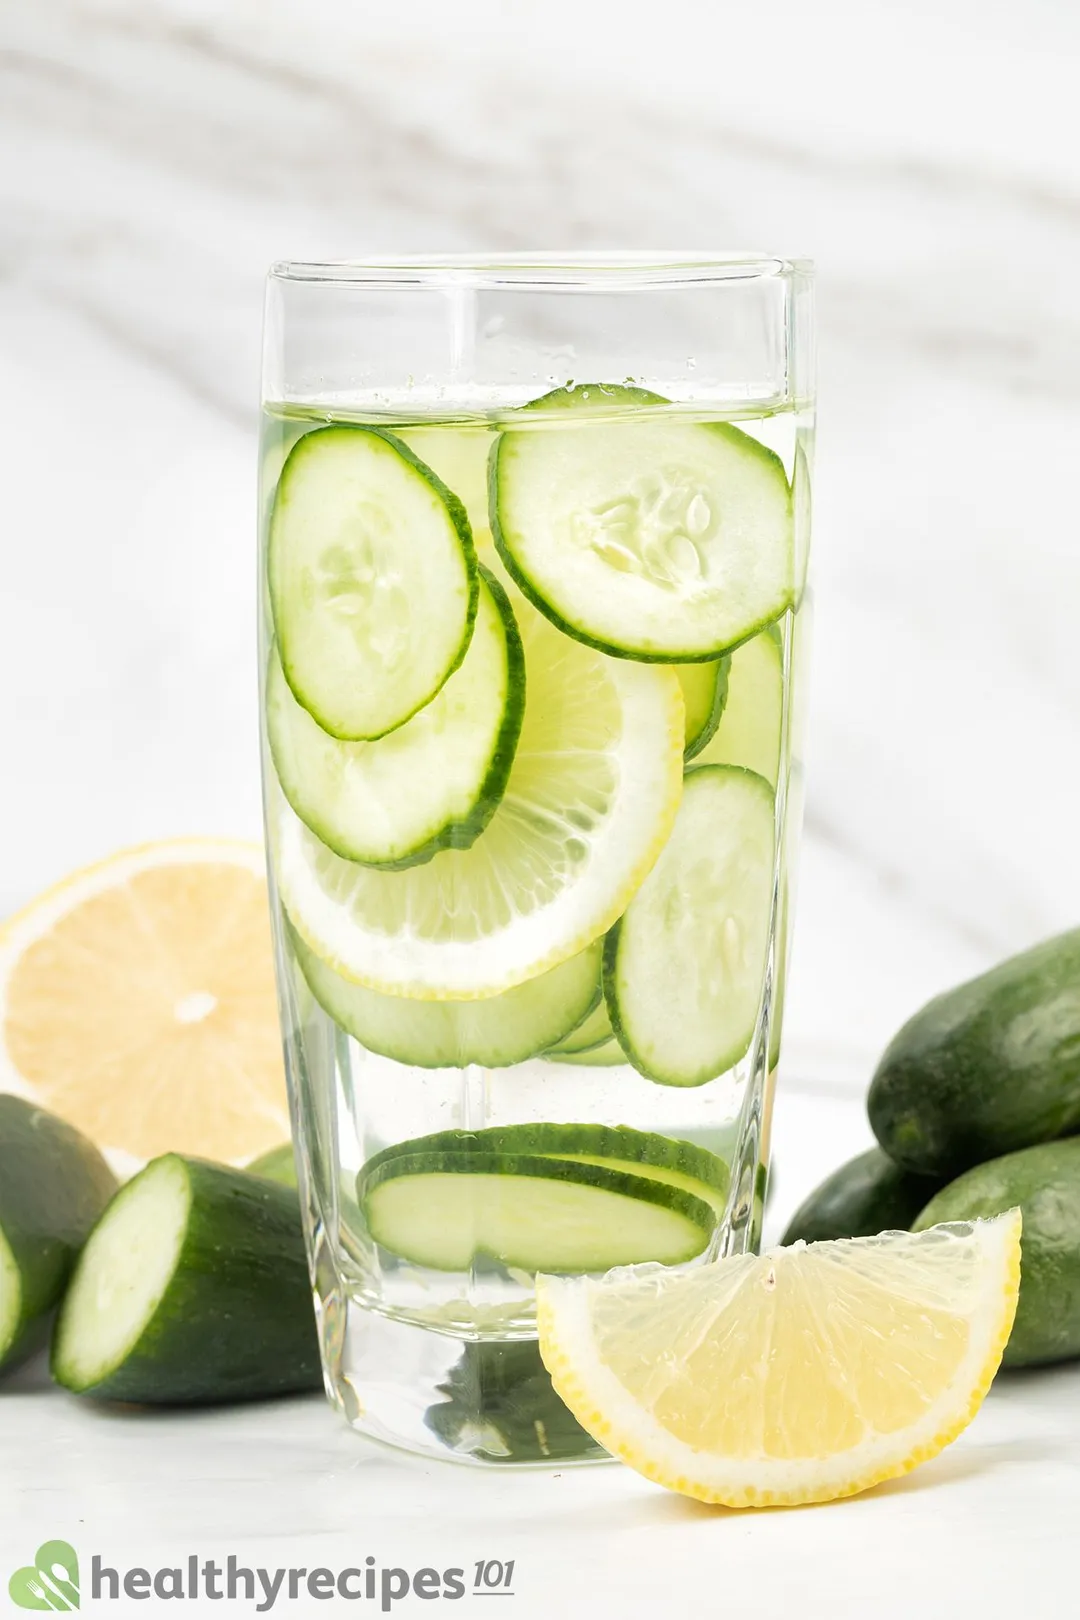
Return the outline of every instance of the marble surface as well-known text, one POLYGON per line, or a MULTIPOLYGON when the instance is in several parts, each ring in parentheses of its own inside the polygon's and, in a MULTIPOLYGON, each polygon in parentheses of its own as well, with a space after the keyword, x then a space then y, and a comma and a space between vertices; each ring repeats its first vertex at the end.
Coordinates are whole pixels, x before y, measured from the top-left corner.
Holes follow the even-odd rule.
MULTIPOLYGON (((1000 1380, 974 1426, 954 1447, 913 1475, 830 1507, 734 1514, 677 1498, 616 1465, 503 1475, 422 1462, 365 1446, 315 1397, 234 1412, 117 1418, 32 1386, 0 1397, 0 1554, 3 1572, 26 1562, 44 1537, 63 1536, 78 1550, 83 1568, 84 1613, 137 1615, 133 1602, 88 1602, 91 1556, 116 1569, 186 1567, 190 1555, 225 1566, 231 1553, 245 1567, 360 1568, 372 1556, 379 1567, 464 1569, 470 1588, 458 1608, 410 1597, 390 1608, 402 1615, 476 1613, 472 1587, 476 1560, 513 1560, 513 1620, 655 1620, 656 1616, 754 1615, 760 1620, 907 1620, 973 1614, 984 1620, 1058 1620, 1071 1612, 1075 1576, 1075 1529, 1080 1502, 1080 1373, 1061 1370, 1000 1380)), ((348 1605, 278 1600, 273 1616, 351 1613, 348 1605)), ((179 1613, 254 1614, 255 1603, 200 1600, 179 1605, 179 1613)), ((359 1603, 355 1613, 382 1613, 381 1602, 359 1603)))
MULTIPOLYGON (((820 262, 821 427, 815 541, 817 611, 809 740, 809 806, 777 1133, 777 1222, 824 1169, 868 1139, 859 1098, 878 1051, 898 1024, 930 994, 1077 918, 1080 676, 1074 626, 1080 567, 1074 507, 1080 327, 1074 288, 1080 233, 1080 147, 1075 79, 1080 13, 1063 1, 791 1, 669 0, 660 11, 591 0, 455 0, 358 7, 349 0, 3 0, 0 4, 0 346, 4 572, 0 598, 0 724, 5 744, 0 911, 76 865, 125 843, 178 832, 257 832, 253 561, 254 447, 262 276, 271 258, 476 248, 738 246, 807 253, 820 262)), ((208 1434, 209 1503, 244 1502, 252 1476, 279 1478, 272 1533, 288 1535, 288 1501, 312 1534, 327 1503, 345 1516, 375 1499, 341 1490, 365 1470, 318 1408, 290 1408, 284 1432, 256 1416, 179 1424, 191 1457, 170 1483, 154 1445, 128 1464, 137 1426, 106 1431, 28 1395, 0 1406, 0 1440, 28 1528, 90 1488, 93 1449, 106 1443, 108 1482, 95 1510, 125 1512, 145 1477, 155 1512, 184 1514, 208 1434), (54 1426, 49 1464, 27 1461, 46 1420, 54 1426)), ((1080 1418, 1052 1422, 1057 1390, 1077 1409, 1070 1374, 995 1400, 976 1437, 936 1477, 964 1476, 976 1552, 1003 1512, 998 1479, 1046 1503, 1044 1528, 1011 1557, 1017 1592, 1054 1534, 1053 1481, 1076 1478, 1080 1418)), ((695 1538, 728 1550, 748 1576, 782 1534, 775 1517, 714 1527, 620 1479, 595 1510, 621 1548, 650 1515, 666 1520, 673 1559, 695 1538)), ((933 1487, 797 1521, 800 1553, 822 1581, 856 1527, 935 1518, 943 1495, 933 1487)), ((561 1485, 559 1523, 574 1524, 591 1474, 561 1485)))

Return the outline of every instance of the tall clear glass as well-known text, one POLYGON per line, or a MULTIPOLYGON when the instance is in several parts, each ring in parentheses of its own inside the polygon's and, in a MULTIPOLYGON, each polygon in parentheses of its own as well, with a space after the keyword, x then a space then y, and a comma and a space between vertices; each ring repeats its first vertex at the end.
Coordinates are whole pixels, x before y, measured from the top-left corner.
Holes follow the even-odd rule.
POLYGON ((804 684, 813 406, 811 267, 769 257, 626 255, 276 265, 269 278, 265 339, 259 586, 265 803, 282 1022, 304 1211, 329 1397, 362 1433, 416 1451, 470 1462, 543 1464, 604 1455, 555 1398, 535 1346, 534 1274, 600 1272, 627 1262, 687 1265, 754 1247, 760 1236, 801 796, 799 715, 804 684))

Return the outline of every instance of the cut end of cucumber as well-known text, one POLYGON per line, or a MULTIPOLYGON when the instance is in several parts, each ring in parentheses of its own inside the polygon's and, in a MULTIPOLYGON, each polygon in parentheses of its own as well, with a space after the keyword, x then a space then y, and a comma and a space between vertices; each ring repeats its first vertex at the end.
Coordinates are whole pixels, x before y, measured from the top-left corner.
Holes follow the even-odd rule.
POLYGON ((0 1365, 16 1338, 20 1319, 22 1292, 20 1271, 5 1235, 0 1230, 0 1365))
POLYGON ((123 1363, 148 1326, 164 1296, 179 1261, 189 1217, 191 1193, 186 1166, 181 1158, 169 1155, 154 1161, 119 1193, 94 1230, 82 1254, 63 1305, 54 1344, 53 1373, 59 1383, 76 1392, 93 1389, 123 1363))

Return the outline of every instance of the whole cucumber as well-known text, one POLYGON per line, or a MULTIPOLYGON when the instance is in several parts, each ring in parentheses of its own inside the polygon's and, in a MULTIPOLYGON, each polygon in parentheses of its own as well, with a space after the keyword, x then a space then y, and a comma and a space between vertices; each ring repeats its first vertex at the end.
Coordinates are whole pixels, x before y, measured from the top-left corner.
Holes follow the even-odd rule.
POLYGON ((881 1057, 867 1096, 870 1123, 881 1146, 896 1163, 916 1173, 948 1178, 988 1159, 1080 1130, 1080 929, 1049 940, 930 1002, 900 1030, 881 1057))
POLYGON ((44 1339, 49 1316, 60 1299, 76 1259, 91 1230, 116 1188, 116 1178, 97 1148, 72 1125, 14 1094, 0 1093, 0 1367, 16 1363, 44 1339))
POLYGON ((939 1192, 915 1220, 914 1231, 940 1223, 994 1216, 1019 1205, 1023 1217, 1020 1295, 1016 1318, 1003 1363, 1015 1367, 1057 1361, 1080 1355, 1080 1137, 1021 1150, 972 1169, 939 1192))
POLYGON ((793 1216, 781 1240, 783 1245, 874 1235, 884 1230, 908 1230, 914 1219, 942 1184, 938 1179, 919 1176, 900 1168, 879 1148, 873 1148, 840 1166, 807 1197, 793 1216))

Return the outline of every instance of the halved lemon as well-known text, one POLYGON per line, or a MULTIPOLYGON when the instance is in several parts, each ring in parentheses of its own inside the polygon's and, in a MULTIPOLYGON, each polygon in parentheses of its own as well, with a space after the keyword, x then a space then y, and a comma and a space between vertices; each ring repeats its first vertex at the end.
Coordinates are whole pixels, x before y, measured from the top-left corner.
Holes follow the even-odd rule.
POLYGON ((263 850, 258 844, 185 838, 127 850, 70 877, 26 907, 0 930, 0 1088, 21 1093, 68 1120, 125 1163, 173 1150, 239 1163, 279 1142, 290 1131, 277 1015, 263 850))
POLYGON ((295 929, 312 951, 345 978, 389 994, 417 999, 479 999, 505 991, 576 955, 616 921, 653 865, 671 829, 681 799, 685 712, 677 677, 666 668, 610 658, 561 635, 515 592, 513 600, 525 651, 526 693, 523 727, 504 796, 485 832, 467 850, 448 850, 407 871, 384 872, 341 859, 318 841, 278 795, 273 834, 275 865, 282 898, 295 929))
POLYGON ((599 1280, 537 1277, 539 1348, 556 1390, 580 1424, 600 1443, 649 1479, 699 1500, 735 1507, 794 1505, 849 1496, 911 1469, 942 1451, 974 1418, 997 1369, 1014 1320, 1020 1277, 1020 1211, 1013 1210, 991 1220, 772 1250, 760 1257, 740 1256, 682 1271, 646 1266, 620 1269, 599 1280))

